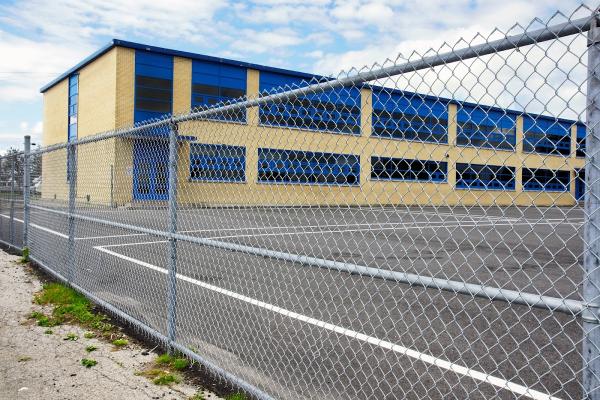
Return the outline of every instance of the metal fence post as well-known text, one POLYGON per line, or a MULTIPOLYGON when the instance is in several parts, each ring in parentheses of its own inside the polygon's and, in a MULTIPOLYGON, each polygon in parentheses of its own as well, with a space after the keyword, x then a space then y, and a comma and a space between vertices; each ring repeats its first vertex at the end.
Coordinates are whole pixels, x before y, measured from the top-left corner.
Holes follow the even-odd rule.
POLYGON ((67 176, 69 185, 68 196, 68 242, 67 265, 67 279, 69 283, 73 282, 75 267, 75 220, 74 216, 75 212, 76 190, 77 178, 76 155, 76 145, 70 144, 67 148, 67 176))
POLYGON ((23 221, 23 248, 28 247, 28 234, 30 214, 30 182, 31 162, 30 158, 31 144, 31 139, 29 135, 24 136, 24 150, 23 191, 24 210, 23 221))
POLYGON ((598 305, 600 300, 600 29, 596 18, 591 25, 588 38, 588 61, 587 120, 588 134, 586 139, 587 157, 586 168, 587 192, 585 196, 585 210, 586 220, 584 232, 585 243, 584 260, 583 300, 588 306, 583 314, 583 386, 585 399, 600 399, 600 328, 599 309, 598 305))
POLYGON ((10 243, 13 247, 15 244, 15 225, 14 227, 15 221, 14 217, 15 211, 15 198, 14 200, 15 192, 15 179, 16 175, 15 171, 16 167, 16 160, 17 154, 13 154, 12 158, 11 167, 11 177, 10 212, 10 218, 9 237, 10 243))
MULTIPOLYGON (((169 134, 168 183, 169 184, 168 193, 169 227, 169 232, 174 235, 177 231, 177 157, 178 135, 178 127, 176 123, 171 123, 169 134)), ((177 308, 177 241, 172 235, 169 239, 168 283, 168 319, 167 324, 168 338, 170 342, 170 350, 174 349, 171 344, 175 342, 176 338, 177 308)))

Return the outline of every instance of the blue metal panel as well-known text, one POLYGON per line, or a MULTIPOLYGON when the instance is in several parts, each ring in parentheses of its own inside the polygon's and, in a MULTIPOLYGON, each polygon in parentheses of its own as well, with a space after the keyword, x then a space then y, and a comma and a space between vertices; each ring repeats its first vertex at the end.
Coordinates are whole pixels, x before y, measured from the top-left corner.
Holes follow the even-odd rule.
POLYGON ((513 167, 476 164, 456 163, 456 188, 465 189, 498 190, 515 190, 515 167, 513 167))
POLYGON ((576 156, 579 157, 585 157, 586 143, 586 127, 583 123, 578 123, 576 128, 577 132, 577 141, 576 156))
MULTIPOLYGON (((302 129, 341 133, 360 134, 360 90, 354 87, 333 89, 322 93, 304 96, 295 100, 268 103, 260 106, 260 121, 263 125, 292 127, 302 129)), ((317 81, 316 77, 310 81, 306 81, 297 76, 261 71, 259 89, 262 94, 270 94, 282 92, 294 88, 304 87, 317 81)))
MULTIPOLYGON (((226 102, 231 102, 246 95, 247 77, 247 72, 246 68, 215 63, 214 62, 194 60, 192 64, 192 96, 191 101, 192 107, 211 106, 226 102)), ((213 118, 217 119, 242 122, 246 121, 246 111, 242 109, 222 115, 213 118)))
POLYGON ((448 103, 446 99, 439 99, 422 96, 412 93, 403 93, 396 91, 373 90, 373 103, 372 136, 417 141, 440 143, 447 143, 448 139, 447 133, 448 117, 447 111, 448 103))
POLYGON ((359 155, 315 152, 259 148, 258 153, 258 181, 266 183, 318 184, 333 185, 360 185, 360 159, 359 155))
POLYGON ((575 194, 576 200, 583 200, 585 195, 585 169, 581 169, 574 171, 576 172, 575 185, 575 194))
POLYGON ((570 128, 572 124, 551 117, 526 115, 523 117, 524 125, 524 136, 523 149, 527 152, 535 152, 545 154, 563 155, 568 156, 571 150, 570 128))
POLYGON ((244 182, 246 178, 245 174, 246 156, 246 148, 241 146, 234 146, 211 144, 192 143, 190 150, 190 179, 196 181, 231 182, 244 182))
MULTIPOLYGON (((172 112, 173 70, 173 56, 151 53, 145 51, 137 50, 135 56, 135 99, 134 122, 137 123, 152 119, 162 118, 172 112)), ((157 132, 157 134, 168 134, 168 130, 163 132, 157 132)))
POLYGON ((498 110, 481 105, 460 104, 459 102, 457 112, 457 120, 458 124, 457 139, 457 144, 461 145, 493 148, 497 149, 514 150, 516 143, 516 120, 517 114, 498 110))

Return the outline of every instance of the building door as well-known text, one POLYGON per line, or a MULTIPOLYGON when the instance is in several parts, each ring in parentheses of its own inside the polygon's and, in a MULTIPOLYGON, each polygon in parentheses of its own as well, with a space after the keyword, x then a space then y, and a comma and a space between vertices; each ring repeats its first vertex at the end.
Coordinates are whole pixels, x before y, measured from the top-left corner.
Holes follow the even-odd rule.
POLYGON ((134 200, 168 200, 168 145, 166 141, 138 140, 134 146, 133 188, 133 196, 134 200))

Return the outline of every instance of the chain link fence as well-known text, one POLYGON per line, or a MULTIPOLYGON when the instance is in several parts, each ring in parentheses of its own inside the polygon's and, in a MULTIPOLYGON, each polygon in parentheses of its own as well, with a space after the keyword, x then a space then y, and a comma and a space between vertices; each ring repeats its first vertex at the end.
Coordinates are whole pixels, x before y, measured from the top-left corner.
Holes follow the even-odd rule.
POLYGON ((20 221, 27 221, 26 242, 33 260, 156 340, 200 362, 207 370, 257 398, 305 399, 478 398, 600 398, 599 259, 600 138, 596 125, 600 118, 600 36, 594 11, 583 6, 570 15, 556 14, 550 19, 484 35, 331 78, 315 77, 312 82, 262 75, 256 94, 113 132, 102 133, 26 152, 25 167, 11 167, 14 155, 0 159, 2 241, 21 248, 20 221), (35 169, 36 181, 6 177, 35 169))

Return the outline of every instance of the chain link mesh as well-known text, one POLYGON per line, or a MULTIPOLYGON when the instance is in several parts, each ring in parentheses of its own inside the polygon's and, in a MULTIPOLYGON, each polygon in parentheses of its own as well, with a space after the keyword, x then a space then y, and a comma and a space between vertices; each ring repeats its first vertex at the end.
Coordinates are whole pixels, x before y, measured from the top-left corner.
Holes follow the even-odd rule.
MULTIPOLYGON (((215 374, 259 397, 290 399, 492 398, 577 399, 587 394, 582 375, 591 368, 584 359, 583 313, 590 303, 582 297, 584 240, 582 227, 589 216, 581 202, 590 195, 584 172, 592 159, 586 152, 586 138, 593 130, 586 117, 590 9, 583 6, 570 15, 556 14, 550 19, 484 35, 329 78, 316 77, 311 81, 261 72, 257 93, 124 129, 34 151, 30 158, 40 178, 32 183, 29 247, 34 260, 132 320, 145 332, 202 361, 215 374)), ((9 197, 10 156, 0 159, 0 239, 20 247, 18 232, 13 238, 7 224, 14 202, 15 222, 21 213, 22 188, 9 197)))

